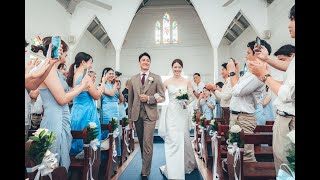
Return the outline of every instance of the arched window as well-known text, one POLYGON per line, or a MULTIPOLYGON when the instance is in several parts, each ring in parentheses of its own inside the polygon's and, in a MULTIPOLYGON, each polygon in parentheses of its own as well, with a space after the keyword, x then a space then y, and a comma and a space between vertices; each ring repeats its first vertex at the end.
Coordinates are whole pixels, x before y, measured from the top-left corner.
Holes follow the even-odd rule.
POLYGON ((160 23, 158 20, 155 25, 155 40, 156 44, 160 44, 160 43, 161 35, 160 37, 161 34, 161 30, 160 23))
POLYGON ((172 43, 177 43, 178 41, 178 28, 177 23, 178 22, 174 21, 172 27, 172 43))
POLYGON ((168 13, 165 13, 163 17, 163 42, 164 44, 169 43, 170 43, 170 17, 168 13))
POLYGON ((160 44, 161 42, 161 35, 162 33, 162 42, 163 44, 172 43, 178 43, 178 25, 176 21, 173 22, 171 26, 170 17, 171 16, 167 13, 165 13, 163 17, 162 24, 162 28, 161 27, 160 21, 156 21, 155 26, 155 40, 156 44, 160 44), (161 32, 161 28, 162 30, 162 32, 161 32))

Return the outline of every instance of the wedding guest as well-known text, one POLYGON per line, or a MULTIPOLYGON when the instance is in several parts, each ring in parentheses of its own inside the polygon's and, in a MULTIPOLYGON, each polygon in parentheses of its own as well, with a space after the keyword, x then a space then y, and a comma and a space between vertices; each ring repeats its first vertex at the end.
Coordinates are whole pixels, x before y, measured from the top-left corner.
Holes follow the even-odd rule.
MULTIPOLYGON (((124 100, 123 102, 120 102, 120 100, 118 100, 119 114, 119 119, 122 120, 125 116, 126 118, 126 111, 128 107, 128 103, 124 100)), ((119 81, 120 85, 121 88, 121 81, 119 81)))
MULTIPOLYGON (((103 70, 102 75, 103 76, 105 75, 104 80, 105 78, 105 84, 103 81, 102 86, 105 86, 105 89, 102 95, 101 100, 101 110, 100 114, 101 120, 103 124, 107 124, 115 117, 118 121, 118 125, 120 126, 119 110, 118 105, 118 101, 123 102, 124 100, 122 93, 120 91, 120 86, 119 79, 115 77, 115 73, 113 69, 108 67, 103 70)), ((103 139, 107 138, 108 132, 109 131, 104 131, 106 132, 102 132, 102 139, 103 139)), ((119 157, 121 155, 121 151, 120 146, 117 146, 117 153, 119 157)), ((104 160, 107 158, 102 154, 101 159, 104 160)))
POLYGON ((60 72, 61 76, 62 74, 65 79, 65 81, 68 75, 67 67, 66 64, 61 64, 58 66, 59 74, 60 72))
MULTIPOLYGON (((252 134, 257 124, 256 119, 254 115, 256 109, 255 104, 259 99, 263 90, 265 87, 264 83, 249 71, 247 71, 244 75, 240 77, 239 72, 239 63, 232 60, 230 60, 227 65, 227 68, 229 72, 230 80, 232 88, 232 97, 230 103, 230 127, 236 124, 240 126, 244 131, 245 133, 252 134)), ((254 144, 244 144, 244 161, 256 161, 254 153, 254 144)), ((247 56, 246 54, 247 63, 253 61, 257 58, 257 54, 255 54, 254 49, 255 41, 247 43, 247 56)), ((271 46, 265 41, 261 39, 261 44, 267 48, 269 55, 271 52, 271 46)))
POLYGON ((197 101, 197 106, 200 110, 200 111, 204 116, 206 119, 207 120, 212 120, 213 118, 213 111, 215 108, 216 101, 215 100, 213 96, 211 96, 210 90, 208 90, 205 86, 202 91, 202 93, 200 93, 200 95, 197 101))
POLYGON ((274 121, 275 117, 272 104, 273 104, 273 102, 271 96, 271 91, 269 91, 269 87, 267 85, 266 88, 264 92, 263 91, 264 97, 262 104, 263 108, 264 108, 264 112, 266 119, 266 121, 274 121))
POLYGON ((43 110, 42 101, 41 97, 39 93, 39 89, 35 89, 37 90, 31 90, 29 94, 31 98, 32 102, 31 113, 31 129, 33 130, 37 130, 39 128, 42 118, 43 114, 43 110))
POLYGON ((227 63, 223 63, 222 65, 221 74, 224 80, 224 84, 222 88, 221 89, 217 89, 215 85, 211 84, 207 84, 206 87, 211 90, 218 99, 221 99, 220 103, 222 108, 222 124, 229 125, 230 113, 229 107, 230 105, 230 101, 232 97, 232 88, 229 76, 229 73, 227 69, 227 63))
MULTIPOLYGON (((70 151, 72 137, 71 133, 70 120, 70 113, 69 108, 67 104, 69 102, 85 89, 88 88, 89 76, 86 76, 82 81, 79 86, 75 87, 72 91, 67 92, 68 88, 69 88, 65 80, 60 76, 57 68, 59 64, 66 62, 68 47, 66 43, 61 39, 62 51, 59 55, 58 61, 51 70, 48 75, 44 82, 40 85, 39 90, 43 103, 44 111, 44 115, 40 124, 40 128, 45 128, 55 133, 55 139, 50 150, 53 153, 57 153, 56 157, 60 166, 64 166, 68 171, 70 162, 69 150, 70 151)), ((36 54, 41 49, 45 57, 48 53, 48 57, 51 57, 52 48, 51 41, 52 37, 44 37, 43 40, 43 46, 38 46, 34 51, 36 54)))
MULTIPOLYGON (((101 132, 100 123, 97 110, 93 100, 93 99, 98 100, 104 91, 104 86, 101 86, 98 90, 95 86, 93 82, 91 77, 89 76, 90 79, 88 83, 89 87, 81 92, 80 94, 73 99, 73 104, 70 117, 71 123, 71 130, 83 130, 87 125, 88 127, 90 122, 94 122, 97 126, 98 134, 97 138, 100 142, 101 138, 101 132)), ((67 82, 69 86, 74 88, 78 86, 82 79, 88 74, 83 74, 85 69, 88 71, 92 68, 93 58, 88 54, 84 52, 79 52, 75 57, 74 61, 71 65, 69 70, 69 74, 67 78, 67 82)), ((72 140, 70 155, 76 155, 83 151, 83 140, 72 140)), ((104 83, 104 79, 103 77, 102 83, 104 83)))
MULTIPOLYGON (((28 130, 30 129, 31 125, 31 99, 27 90, 36 90, 40 85, 45 80, 55 63, 58 62, 57 59, 52 59, 51 57, 47 57, 45 61, 41 67, 36 71, 30 72, 35 66, 36 60, 32 59, 29 60, 25 65, 25 135, 28 135, 28 130)), ((25 53, 27 53, 27 47, 29 44, 25 39, 25 53)))
POLYGON ((201 77, 199 73, 194 73, 193 78, 194 81, 192 83, 193 87, 194 91, 193 89, 193 94, 194 94, 196 98, 193 102, 193 108, 194 110, 198 110, 197 101, 200 96, 201 93, 203 88, 205 87, 205 84, 201 81, 201 77))
POLYGON ((89 71, 89 74, 92 79, 92 82, 95 83, 96 79, 96 72, 92 71, 89 71))
MULTIPOLYGON (((276 59, 271 58, 266 51, 266 47, 261 46, 260 52, 256 53, 258 54, 256 61, 249 62, 248 66, 251 72, 263 82, 268 85, 271 90, 274 94, 278 96, 273 105, 277 108, 277 114, 273 128, 273 151, 275 167, 277 174, 281 164, 285 163, 288 164, 287 156, 287 152, 288 144, 291 142, 287 135, 290 131, 295 129, 295 57, 290 61, 280 61, 276 59), (280 70, 285 71, 285 77, 283 83, 281 83, 273 79, 270 74, 270 70, 266 64, 266 63, 280 70), (277 66, 271 64, 271 62, 277 64, 277 66)), ((295 5, 290 9, 289 20, 289 25, 288 27, 291 38, 295 38, 295 5)))
MULTIPOLYGON (((125 102, 129 103, 128 102, 128 94, 129 80, 127 80, 125 84, 125 87, 123 91, 122 90, 123 97, 124 95, 125 102)), ((126 108, 126 115, 128 115, 128 108, 126 108)))
MULTIPOLYGON (((214 114, 214 118, 222 118, 222 113, 221 102, 221 98, 219 98, 213 94, 214 98, 215 96, 216 102, 214 114)), ((218 82, 214 85, 216 85, 216 90, 217 90, 221 91, 224 84, 222 82, 218 82)))

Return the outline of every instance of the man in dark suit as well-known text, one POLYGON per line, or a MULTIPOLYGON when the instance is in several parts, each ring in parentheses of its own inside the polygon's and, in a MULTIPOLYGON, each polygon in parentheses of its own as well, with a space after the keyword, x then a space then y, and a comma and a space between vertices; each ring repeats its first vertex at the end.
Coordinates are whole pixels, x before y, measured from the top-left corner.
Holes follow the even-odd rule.
MULTIPOLYGON (((125 102, 128 102, 128 86, 129 80, 127 80, 125 84, 125 88, 124 89, 122 92, 123 96, 124 96, 125 102)), ((126 110, 126 115, 128 115, 128 107, 126 110)))

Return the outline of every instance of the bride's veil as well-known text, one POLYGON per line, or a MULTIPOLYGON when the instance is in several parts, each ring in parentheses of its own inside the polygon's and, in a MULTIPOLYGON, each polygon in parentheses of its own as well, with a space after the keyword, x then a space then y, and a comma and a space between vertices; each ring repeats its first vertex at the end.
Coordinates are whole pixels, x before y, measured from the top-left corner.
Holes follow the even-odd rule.
MULTIPOLYGON (((165 102, 157 104, 162 107, 161 108, 159 119, 158 135, 163 139, 165 140, 166 134, 167 136, 166 129, 166 115, 169 101, 169 97, 168 90, 166 90, 165 93, 165 102)), ((173 72, 171 67, 170 66, 169 72, 167 76, 169 78, 171 78, 173 76, 173 72)), ((181 75, 184 76, 184 72, 182 68, 182 70, 181 75)))

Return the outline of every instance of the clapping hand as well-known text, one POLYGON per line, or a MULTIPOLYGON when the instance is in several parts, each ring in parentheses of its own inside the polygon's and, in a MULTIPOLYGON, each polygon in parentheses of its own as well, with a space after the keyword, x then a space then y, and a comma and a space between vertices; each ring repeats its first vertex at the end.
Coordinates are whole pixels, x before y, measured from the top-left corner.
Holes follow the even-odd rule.
POLYGON ((269 67, 267 63, 258 59, 257 59, 253 61, 247 61, 248 67, 250 72, 255 75, 259 78, 260 78, 265 75, 270 73, 270 71, 269 67))
POLYGON ((206 84, 205 87, 211 91, 214 91, 216 88, 216 86, 212 84, 206 84))

